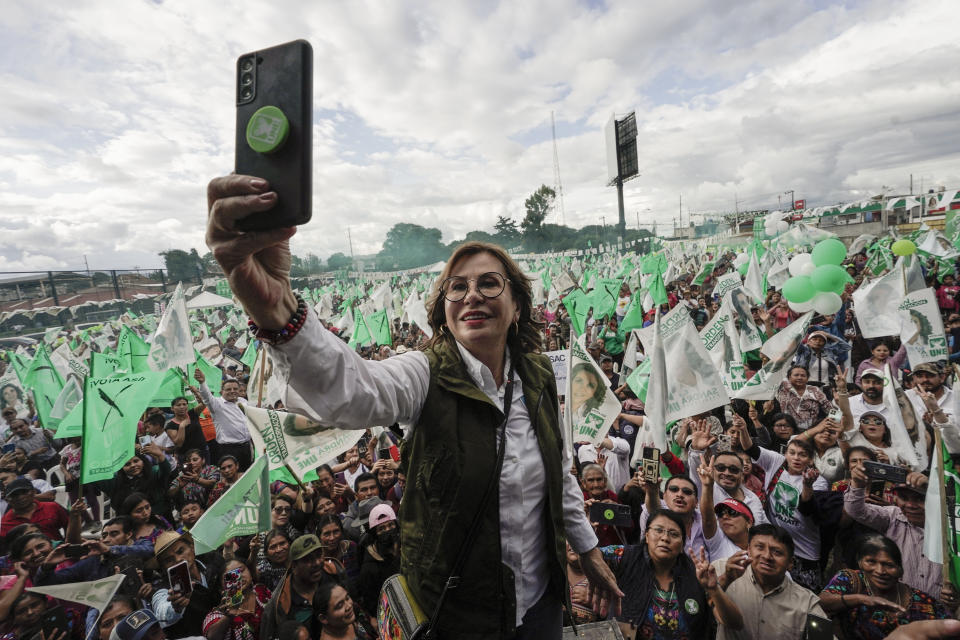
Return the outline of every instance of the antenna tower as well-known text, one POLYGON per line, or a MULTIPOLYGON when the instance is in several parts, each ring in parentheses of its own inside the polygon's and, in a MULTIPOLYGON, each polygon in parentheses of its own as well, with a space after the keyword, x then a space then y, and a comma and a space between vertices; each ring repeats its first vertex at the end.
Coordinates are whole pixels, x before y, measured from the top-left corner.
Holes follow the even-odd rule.
POLYGON ((551 110, 551 126, 553 142, 554 185, 555 197, 554 207, 559 201, 560 224, 565 226, 565 214, 562 184, 560 174, 559 156, 558 151, 554 116, 554 112, 551 110))

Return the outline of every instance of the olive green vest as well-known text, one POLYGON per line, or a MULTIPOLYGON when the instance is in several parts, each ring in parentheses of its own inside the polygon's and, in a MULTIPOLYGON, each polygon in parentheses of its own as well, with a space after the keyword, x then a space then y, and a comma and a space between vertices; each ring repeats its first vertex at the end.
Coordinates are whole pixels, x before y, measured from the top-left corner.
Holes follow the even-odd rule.
MULTIPOLYGON (((430 383, 426 399, 411 438, 403 444, 402 458, 406 473, 406 485, 398 516, 401 529, 401 571, 415 597, 428 615, 433 611, 495 467, 497 454, 496 434, 504 415, 471 380, 456 345, 450 340, 425 351, 430 367, 430 383)), ((496 638, 512 636, 516 625, 515 575, 501 560, 498 499, 495 493, 489 501, 474 543, 467 556, 460 586, 447 594, 437 627, 441 637, 496 638)), ((547 504, 544 510, 544 543, 547 547, 550 587, 561 602, 568 602, 565 566, 566 561, 562 501, 562 482, 567 470, 562 468, 562 442, 555 379, 550 361, 543 355, 525 354, 514 358, 515 373, 522 381, 524 399, 540 449, 547 478, 547 504)))

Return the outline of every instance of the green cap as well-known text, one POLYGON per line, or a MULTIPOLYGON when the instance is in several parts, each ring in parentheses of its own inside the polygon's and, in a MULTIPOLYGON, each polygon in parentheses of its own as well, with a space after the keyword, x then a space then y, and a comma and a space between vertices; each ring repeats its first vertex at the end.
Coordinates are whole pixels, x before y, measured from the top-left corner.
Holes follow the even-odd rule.
POLYGON ((248 144, 255 152, 267 154, 275 152, 282 147, 289 133, 289 123, 283 112, 275 106, 263 106, 255 112, 248 122, 245 135, 248 144))

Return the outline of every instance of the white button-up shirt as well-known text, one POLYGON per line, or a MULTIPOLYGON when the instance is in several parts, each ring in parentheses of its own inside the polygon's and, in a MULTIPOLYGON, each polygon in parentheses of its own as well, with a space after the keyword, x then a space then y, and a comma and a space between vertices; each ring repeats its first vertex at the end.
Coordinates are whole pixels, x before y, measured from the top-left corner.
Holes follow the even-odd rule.
MULTIPOLYGON (((270 349, 275 365, 275 374, 288 381, 283 404, 290 410, 308 415, 324 424, 346 429, 359 429, 396 423, 415 425, 427 396, 430 378, 429 363, 424 353, 416 351, 379 361, 363 360, 341 340, 323 328, 312 313, 296 337, 289 342, 270 349)), ((541 455, 525 404, 521 382, 517 379, 505 432, 507 441, 499 486, 500 537, 502 560, 516 575, 516 624, 520 626, 524 615, 542 596, 549 581, 544 527, 543 511, 547 503, 546 479, 541 455)), ((597 545, 597 538, 586 517, 582 493, 574 477, 566 471, 563 475, 563 510, 566 535, 571 546, 577 553, 584 553, 597 545)), ((472 381, 496 406, 503 407, 505 385, 498 388, 489 369, 458 343, 460 352, 472 381)), ((562 470, 571 469, 572 459, 564 447, 562 470)), ((509 355, 504 370, 509 369, 509 355)))
POLYGON ((246 417, 239 405, 247 403, 244 398, 240 398, 235 402, 227 402, 223 398, 214 396, 204 382, 199 388, 201 399, 209 409, 214 422, 216 433, 216 442, 223 444, 229 444, 244 443, 250 440, 246 417))

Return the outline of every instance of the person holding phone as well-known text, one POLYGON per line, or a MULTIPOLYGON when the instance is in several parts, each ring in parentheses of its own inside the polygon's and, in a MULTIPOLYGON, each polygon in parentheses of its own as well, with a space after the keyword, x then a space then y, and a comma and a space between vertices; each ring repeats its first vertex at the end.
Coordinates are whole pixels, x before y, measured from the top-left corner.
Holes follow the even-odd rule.
POLYGON ((203 636, 209 640, 231 640, 248 637, 259 638, 260 622, 265 606, 270 599, 272 593, 264 585, 255 583, 248 566, 239 560, 233 559, 226 562, 222 579, 225 586, 224 601, 206 616, 203 622, 203 636), (227 576, 232 572, 239 572, 239 580, 235 587, 227 587, 227 576), (239 602, 235 604, 231 601, 232 589, 236 589, 239 602))
POLYGON ((598 550, 571 468, 570 452, 564 447, 555 378, 550 360, 540 354, 539 328, 533 320, 531 283, 508 253, 495 245, 473 242, 457 246, 431 292, 427 313, 434 335, 426 350, 410 352, 377 362, 365 361, 327 330, 291 288, 289 239, 296 231, 291 226, 244 234, 236 223, 252 213, 268 211, 278 202, 267 181, 246 174, 215 178, 208 187, 207 243, 250 318, 256 335, 290 374, 284 405, 341 428, 364 429, 373 424, 409 423, 404 457, 410 476, 425 479, 407 484, 400 516, 402 570, 414 601, 435 617, 438 634, 455 633, 466 626, 478 633, 504 637, 561 632, 562 604, 567 600, 564 543, 569 538, 598 594, 619 598, 622 594, 598 550), (460 586, 442 598, 440 592, 463 556, 460 586), (458 543, 476 531, 470 550, 458 543), (481 504, 483 508, 476 527, 470 526, 481 504), (483 500, 496 491, 499 499, 483 500))
POLYGON ((215 551, 203 555, 201 559, 196 556, 192 537, 189 533, 181 534, 171 531, 160 534, 155 543, 155 558, 160 569, 160 575, 154 584, 155 590, 151 598, 151 609, 169 637, 177 638, 202 635, 203 622, 209 612, 222 602, 221 582, 224 569, 224 561, 221 555, 215 551), (179 583, 171 580, 171 568, 186 562, 186 574, 190 584, 190 590, 177 589, 179 583))

